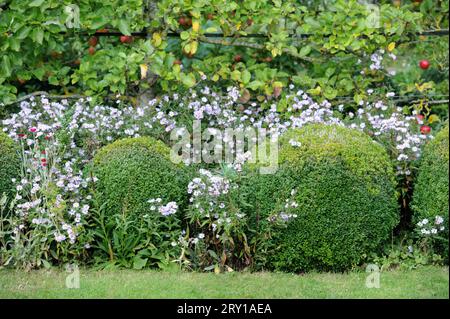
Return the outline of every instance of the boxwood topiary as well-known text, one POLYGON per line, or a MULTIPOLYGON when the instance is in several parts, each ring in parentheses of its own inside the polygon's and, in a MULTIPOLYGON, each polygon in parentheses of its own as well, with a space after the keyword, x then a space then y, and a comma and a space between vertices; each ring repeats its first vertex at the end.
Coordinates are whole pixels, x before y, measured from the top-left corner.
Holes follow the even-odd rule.
POLYGON ((399 216, 394 174, 391 163, 385 150, 362 132, 335 125, 331 126, 312 124, 298 130, 291 130, 281 137, 279 153, 279 168, 274 175, 260 175, 255 168, 242 189, 251 208, 247 212, 253 224, 261 223, 272 213, 282 210, 284 200, 290 197, 291 189, 297 189, 294 198, 298 205, 294 211, 296 216, 274 241, 276 249, 270 255, 268 261, 271 268, 287 271, 298 272, 311 270, 340 271, 348 269, 361 262, 365 255, 378 249, 381 243, 388 238, 399 220, 399 216))
MULTIPOLYGON (((443 237, 448 239, 449 234, 448 229, 449 205, 448 201, 449 193, 449 128, 448 123, 423 150, 423 157, 420 163, 417 181, 414 187, 412 207, 413 211, 413 222, 416 223, 425 218, 434 221, 436 216, 440 216, 444 218, 444 226, 446 229, 443 234, 443 237)), ((441 253, 448 263, 448 242, 436 242, 438 252, 441 253)))
POLYGON ((14 141, 5 134, 0 131, 0 198, 3 193, 10 194, 12 190, 13 184, 11 180, 13 178, 17 178, 19 174, 20 168, 20 159, 17 146, 14 141))
POLYGON ((188 177, 183 166, 173 163, 170 159, 170 149, 162 142, 149 137, 141 137, 137 138, 127 138, 119 140, 100 149, 94 158, 93 172, 98 179, 97 188, 100 202, 106 202, 106 215, 121 214, 126 214, 130 217, 138 217, 151 212, 148 200, 152 198, 161 198, 164 204, 174 200, 181 208, 185 202, 185 197, 188 181, 188 177))

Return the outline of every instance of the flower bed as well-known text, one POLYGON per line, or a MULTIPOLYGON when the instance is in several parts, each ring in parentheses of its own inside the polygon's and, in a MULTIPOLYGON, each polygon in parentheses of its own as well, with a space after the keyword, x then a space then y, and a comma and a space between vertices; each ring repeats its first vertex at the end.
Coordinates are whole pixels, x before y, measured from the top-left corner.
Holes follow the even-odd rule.
POLYGON ((394 189, 414 177, 414 162, 420 156, 422 147, 433 135, 421 130, 421 121, 414 110, 408 115, 390 102, 390 95, 381 100, 363 103, 356 113, 346 110, 344 106, 332 106, 328 101, 317 103, 306 93, 291 86, 287 95, 279 99, 243 104, 237 89, 229 87, 225 94, 204 86, 189 91, 185 95, 174 94, 162 96, 138 107, 123 105, 119 101, 115 107, 95 104, 83 99, 70 103, 66 100, 54 101, 41 97, 22 102, 20 111, 3 121, 3 129, 22 151, 20 174, 14 179, 13 195, 6 198, 1 210, 12 213, 2 218, 7 234, 2 240, 1 263, 7 266, 32 268, 75 261, 87 264, 114 264, 131 268, 157 267, 162 268, 181 267, 198 270, 230 271, 234 269, 257 269, 276 268, 295 271, 318 269, 344 270, 358 265, 387 238, 398 220, 394 189), (206 130, 218 139, 223 147, 233 146, 234 139, 227 134, 227 129, 242 130, 246 128, 264 129, 274 138, 281 138, 280 164, 288 160, 289 156, 302 161, 292 178, 281 165, 280 172, 268 177, 274 189, 255 202, 258 184, 248 183, 250 176, 245 162, 252 160, 248 152, 235 154, 231 162, 205 163, 194 161, 199 151, 192 140, 181 141, 184 162, 171 163, 171 151, 181 140, 173 138, 195 130, 196 121, 201 120, 200 129, 206 130), (318 225, 325 225, 346 238, 341 244, 324 241, 319 251, 303 246, 308 253, 294 257, 272 254, 282 247, 288 252, 297 244, 288 240, 289 229, 296 229, 294 233, 308 231, 308 245, 318 241, 324 233, 318 225), (337 130, 336 150, 339 159, 343 152, 349 156, 343 162, 323 160, 316 166, 309 160, 303 163, 303 155, 287 154, 286 150, 307 147, 307 159, 311 148, 321 152, 323 133, 333 127, 337 130), (338 199, 338 190, 343 188, 344 200, 337 205, 331 200, 309 204, 310 190, 321 185, 325 187, 316 195, 338 199), (274 194, 290 207, 274 206, 255 218, 255 211, 274 194), (303 213, 311 217, 321 216, 319 224, 303 225, 303 213), (310 134, 304 136, 290 136, 296 130, 310 134), (350 231, 338 232, 346 222, 350 231), (318 182, 324 176, 329 176, 328 182, 318 182), (315 133, 319 143, 314 145, 315 133))

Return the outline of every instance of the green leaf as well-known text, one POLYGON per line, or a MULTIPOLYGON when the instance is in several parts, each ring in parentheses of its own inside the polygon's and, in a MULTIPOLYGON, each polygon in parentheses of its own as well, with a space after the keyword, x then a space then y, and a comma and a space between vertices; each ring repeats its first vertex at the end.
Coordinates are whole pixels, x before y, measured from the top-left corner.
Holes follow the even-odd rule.
POLYGON ((11 49, 14 51, 18 52, 20 49, 20 42, 17 38, 13 37, 12 36, 9 40, 11 49))
POLYGON ((196 79, 194 75, 191 73, 188 74, 180 73, 180 77, 182 82, 185 86, 189 88, 193 87, 196 83, 196 79))
POLYGON ((182 40, 186 40, 188 39, 190 35, 189 32, 185 31, 183 31, 182 33, 181 31, 180 37, 182 40))
POLYGON ((245 84, 249 83, 249 82, 251 79, 251 75, 249 71, 245 70, 242 73, 242 74, 241 78, 243 83, 245 84))
POLYGON ((308 55, 311 51, 311 47, 309 46, 305 46, 303 47, 302 47, 299 53, 300 56, 303 57, 308 55))
POLYGON ((246 86, 252 90, 257 90, 257 89, 262 87, 264 86, 264 82, 256 80, 251 82, 246 86))
POLYGON ((20 28, 17 34, 16 38, 20 40, 25 39, 28 35, 31 30, 31 28, 27 26, 23 26, 25 27, 20 28))
POLYGON ((324 90, 324 95, 328 100, 332 100, 332 99, 336 98, 338 91, 332 88, 329 88, 329 87, 324 90))
POLYGON ((2 61, 1 67, 0 71, 1 70, 0 74, 5 77, 9 77, 11 74, 11 65, 10 60, 8 56, 9 55, 4 55, 2 61))
POLYGON ((147 263, 148 259, 149 258, 140 258, 139 256, 135 256, 133 260, 133 269, 140 270, 144 268, 147 263))
POLYGON ((39 43, 37 44, 42 44, 44 36, 44 31, 40 28, 36 28, 35 30, 34 28, 32 35, 33 41, 39 43))
POLYGON ((56 76, 50 76, 48 79, 49 84, 57 86, 59 85, 59 82, 56 76))
POLYGON ((216 253, 212 250, 208 250, 208 252, 212 258, 213 257, 214 259, 218 259, 218 257, 216 253))
POLYGON ((31 7, 38 7, 42 5, 43 4, 45 0, 36 0, 32 1, 29 5, 31 7))
POLYGON ((50 269, 51 267, 51 265, 47 260, 41 259, 43 265, 45 269, 50 269))
POLYGON ((38 69, 33 69, 31 72, 34 74, 37 79, 41 81, 43 78, 45 74, 45 72, 43 68, 36 68, 38 69))
POLYGON ((327 69, 325 73, 326 77, 329 78, 335 73, 336 69, 331 67, 327 69))
POLYGON ((103 16, 97 16, 93 18, 92 23, 90 27, 93 29, 98 29, 102 27, 108 23, 108 21, 105 16, 101 15, 103 16))
POLYGON ((119 29, 122 34, 127 35, 131 35, 131 33, 129 25, 125 20, 120 20, 118 26, 119 29))
POLYGON ((235 81, 239 81, 241 78, 241 72, 238 70, 233 70, 235 71, 231 72, 231 79, 235 81))
POLYGON ((439 122, 440 120, 439 116, 435 114, 433 114, 429 116, 428 121, 430 123, 439 122))

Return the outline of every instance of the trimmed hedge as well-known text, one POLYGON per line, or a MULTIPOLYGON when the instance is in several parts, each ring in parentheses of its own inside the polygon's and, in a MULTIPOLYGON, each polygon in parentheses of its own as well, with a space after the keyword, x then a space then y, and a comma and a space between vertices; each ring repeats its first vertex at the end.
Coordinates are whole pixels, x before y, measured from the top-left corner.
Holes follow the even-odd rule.
POLYGON ((398 224, 399 216, 394 174, 387 154, 383 147, 361 132, 338 126, 328 126, 313 124, 298 130, 291 130, 280 138, 279 169, 274 175, 261 175, 255 171, 244 186, 243 192, 247 194, 247 201, 252 207, 247 213, 255 223, 261 223, 272 213, 282 211, 285 199, 290 198, 291 189, 298 190, 294 197, 298 205, 294 213, 298 215, 275 240, 279 248, 269 257, 269 267, 279 270, 297 272, 312 270, 339 271, 348 269, 362 261, 365 255, 377 250, 382 242, 388 239, 394 227, 398 224), (300 147, 291 145, 292 140, 302 143, 300 147))
MULTIPOLYGON (((444 233, 445 238, 448 238, 449 234, 448 230, 449 204, 448 200, 449 196, 449 125, 447 124, 424 149, 422 161, 420 161, 419 170, 417 181, 414 187, 412 207, 413 211, 413 222, 416 223, 425 218, 432 220, 438 215, 444 218, 444 225, 446 229, 444 233)), ((437 247, 439 253, 442 253, 448 263, 448 243, 440 242, 437 247)))
POLYGON ((13 187, 12 178, 17 178, 19 174, 20 170, 20 158, 18 152, 18 148, 13 140, 4 133, 0 132, 0 198, 3 193, 10 194, 13 187))
POLYGON ((162 142, 149 137, 140 137, 138 138, 127 138, 119 140, 100 149, 94 158, 94 173, 99 180, 97 184, 101 202, 106 202, 106 211, 108 215, 125 213, 131 217, 138 217, 151 212, 148 200, 152 198, 162 198, 164 204, 174 200, 181 208, 186 201, 186 192, 188 180, 184 167, 170 162, 170 149, 162 142))

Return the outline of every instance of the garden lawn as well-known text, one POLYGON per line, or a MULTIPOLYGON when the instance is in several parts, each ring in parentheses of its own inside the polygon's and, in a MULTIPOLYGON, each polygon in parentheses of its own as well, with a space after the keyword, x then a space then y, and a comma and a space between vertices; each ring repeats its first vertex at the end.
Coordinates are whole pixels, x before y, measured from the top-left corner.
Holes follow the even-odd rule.
POLYGON ((361 271, 344 274, 326 273, 311 273, 303 275, 297 275, 281 273, 240 273, 214 274, 180 272, 176 273, 171 272, 120 270, 97 271, 90 269, 80 269, 80 289, 65 289, 65 279, 68 273, 60 270, 46 270, 27 272, 12 270, 0 270, 0 298, 449 298, 449 278, 448 267, 429 267, 412 270, 381 272, 380 288, 366 288, 365 284, 367 273, 361 271))

